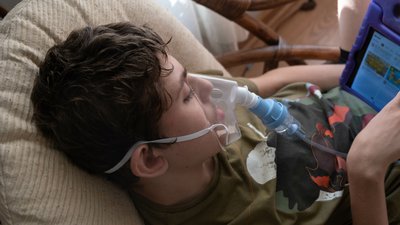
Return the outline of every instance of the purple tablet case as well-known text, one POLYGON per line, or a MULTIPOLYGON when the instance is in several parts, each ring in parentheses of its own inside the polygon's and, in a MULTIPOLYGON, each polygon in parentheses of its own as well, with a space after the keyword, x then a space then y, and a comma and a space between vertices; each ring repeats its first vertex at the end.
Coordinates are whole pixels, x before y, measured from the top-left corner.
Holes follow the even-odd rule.
POLYGON ((353 94, 361 99, 378 111, 382 109, 400 90, 400 0, 372 0, 366 13, 357 38, 351 50, 344 70, 340 80, 340 84, 343 89, 353 94))

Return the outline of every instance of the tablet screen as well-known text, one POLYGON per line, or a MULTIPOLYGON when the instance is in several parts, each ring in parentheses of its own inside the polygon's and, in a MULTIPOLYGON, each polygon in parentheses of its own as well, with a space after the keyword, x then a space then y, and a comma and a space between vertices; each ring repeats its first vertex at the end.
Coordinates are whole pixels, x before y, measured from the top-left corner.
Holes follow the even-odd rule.
POLYGON ((400 46, 390 40, 377 31, 371 29, 369 32, 365 47, 361 50, 360 59, 356 59, 357 63, 355 73, 348 82, 348 85, 356 92, 372 105, 379 110, 381 109, 396 95, 400 88, 400 46))

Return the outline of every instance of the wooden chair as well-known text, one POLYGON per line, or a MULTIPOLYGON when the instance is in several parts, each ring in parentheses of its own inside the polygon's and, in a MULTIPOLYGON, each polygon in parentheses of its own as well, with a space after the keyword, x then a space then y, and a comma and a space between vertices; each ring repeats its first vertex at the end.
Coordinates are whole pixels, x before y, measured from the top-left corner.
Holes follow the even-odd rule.
MULTIPOLYGON (((340 51, 339 47, 320 46, 310 45, 288 45, 279 34, 264 23, 248 13, 254 11, 271 9, 297 0, 193 0, 196 2, 212 10, 230 20, 236 23, 248 31, 253 35, 265 43, 265 47, 262 47, 232 52, 217 56, 217 59, 225 68, 249 63, 260 62, 264 62, 264 72, 277 67, 279 61, 285 61, 290 65, 306 64, 304 59, 312 59, 332 61, 337 61, 340 55, 340 51)), ((310 0, 304 8, 309 9, 313 7, 313 2, 310 0)))

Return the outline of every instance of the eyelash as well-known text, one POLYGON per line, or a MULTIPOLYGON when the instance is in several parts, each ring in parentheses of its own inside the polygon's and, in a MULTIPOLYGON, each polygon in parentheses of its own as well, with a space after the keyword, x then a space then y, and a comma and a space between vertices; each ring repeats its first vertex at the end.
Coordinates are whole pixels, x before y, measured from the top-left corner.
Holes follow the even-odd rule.
POLYGON ((184 101, 185 103, 190 101, 194 96, 194 94, 195 94, 193 89, 190 87, 190 91, 188 95, 185 97, 184 101))

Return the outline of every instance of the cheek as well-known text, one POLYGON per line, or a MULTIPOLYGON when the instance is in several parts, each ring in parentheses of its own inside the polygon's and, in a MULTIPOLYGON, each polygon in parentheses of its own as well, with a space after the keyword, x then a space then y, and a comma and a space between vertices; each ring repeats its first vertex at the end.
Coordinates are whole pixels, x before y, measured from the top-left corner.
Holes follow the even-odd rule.
POLYGON ((206 116, 210 123, 217 123, 219 120, 218 119, 216 107, 212 104, 206 104, 208 105, 204 105, 203 109, 205 114, 206 114, 206 116))
POLYGON ((180 110, 171 109, 164 113, 160 121, 160 130, 162 135, 171 137, 176 136, 186 135, 191 133, 196 132, 209 126, 209 123, 203 109, 196 103, 191 105, 184 108, 180 108, 180 110))

